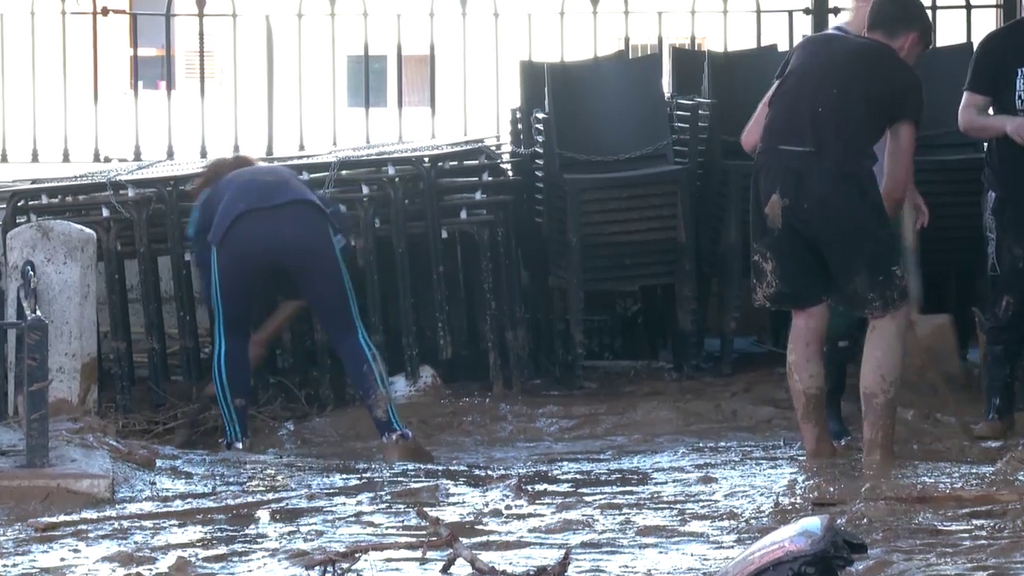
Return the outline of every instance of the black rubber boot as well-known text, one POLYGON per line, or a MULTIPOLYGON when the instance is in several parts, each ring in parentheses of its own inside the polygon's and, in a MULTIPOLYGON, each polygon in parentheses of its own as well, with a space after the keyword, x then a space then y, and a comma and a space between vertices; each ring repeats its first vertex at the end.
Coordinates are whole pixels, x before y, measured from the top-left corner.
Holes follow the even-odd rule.
POLYGON ((844 421, 842 415, 842 399, 845 393, 847 369, 850 345, 848 341, 829 341, 826 346, 825 361, 826 391, 826 411, 828 427, 833 442, 841 442, 852 436, 844 421))
POLYGON ((988 345, 986 349, 985 370, 986 374, 985 391, 987 412, 985 421, 974 428, 974 434, 977 439, 1004 439, 1014 427, 1015 390, 1016 384, 1013 377, 1013 368, 1006 355, 1004 346, 994 346, 988 345))

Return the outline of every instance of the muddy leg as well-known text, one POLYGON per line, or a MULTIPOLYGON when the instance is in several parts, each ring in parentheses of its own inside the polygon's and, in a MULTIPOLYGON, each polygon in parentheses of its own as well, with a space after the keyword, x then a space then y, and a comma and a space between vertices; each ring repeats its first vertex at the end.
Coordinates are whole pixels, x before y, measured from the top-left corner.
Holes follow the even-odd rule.
POLYGON ((904 346, 910 310, 905 306, 887 315, 870 319, 864 343, 860 379, 860 388, 863 418, 863 456, 865 461, 893 460, 894 456, 894 436, 896 413, 896 395, 902 371, 904 346))
POLYGON ((824 344, 829 312, 828 303, 803 310, 794 310, 787 354, 787 375, 800 429, 808 459, 830 458, 836 454, 827 426, 825 407, 826 395, 824 361, 824 344))

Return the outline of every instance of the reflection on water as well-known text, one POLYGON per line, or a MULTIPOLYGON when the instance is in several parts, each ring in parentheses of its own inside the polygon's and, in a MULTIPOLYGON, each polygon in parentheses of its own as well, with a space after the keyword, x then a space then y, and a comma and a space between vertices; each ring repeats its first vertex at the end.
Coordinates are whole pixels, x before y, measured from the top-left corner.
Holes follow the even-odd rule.
MULTIPOLYGON (((293 562, 305 551, 342 548, 356 543, 419 537, 423 528, 411 510, 421 504, 458 529, 481 555, 507 570, 551 562, 565 546, 574 546, 575 574, 707 574, 722 566, 760 536, 782 524, 814 511, 803 499, 813 483, 852 485, 859 474, 855 457, 808 475, 794 446, 739 440, 710 442, 667 437, 640 447, 632 438, 562 444, 540 443, 471 455, 459 449, 459 465, 388 469, 374 464, 342 464, 311 458, 260 455, 245 457, 181 452, 179 459, 161 462, 160 473, 122 485, 117 505, 87 513, 96 521, 39 535, 19 526, 3 528, 3 574, 103 574, 165 571, 181 556, 189 561, 191 574, 303 573, 293 562), (202 508, 283 496, 281 501, 204 515, 202 508), (180 516, 153 520, 116 518, 160 510, 182 510, 180 516)), ((848 526, 861 533, 872 546, 871 560, 861 565, 857 574, 1012 573, 1021 561, 1021 531, 1005 530, 1022 516, 1019 510, 929 510, 875 503, 835 509, 848 526)), ((375 574, 436 574, 444 555, 436 550, 423 561, 419 552, 389 552, 370 555, 360 563, 375 574)), ((912 462, 896 472, 901 481, 935 483, 986 475, 988 468, 912 462)))
MULTIPOLYGON (((35 533, 20 522, 0 520, 0 574, 304 574, 295 562, 309 554, 364 543, 423 538, 425 528, 412 512, 418 504, 451 525, 480 556, 503 569, 518 570, 555 561, 567 545, 575 549, 570 574, 647 575, 712 574, 767 532, 803 516, 828 512, 870 544, 870 557, 850 573, 859 575, 1024 574, 1024 513, 1019 505, 938 507, 863 498, 866 493, 911 491, 919 486, 959 490, 990 484, 992 457, 964 457, 944 447, 964 445, 964 441, 934 431, 904 437, 903 447, 913 452, 888 479, 864 481, 856 452, 824 465, 806 467, 795 441, 783 387, 773 387, 771 394, 741 403, 721 389, 701 389, 702 406, 688 394, 623 402, 546 399, 509 406, 461 401, 445 404, 441 414, 420 415, 417 431, 441 421, 423 435, 443 465, 386 467, 375 462, 377 445, 354 431, 370 427, 347 411, 335 422, 283 427, 260 455, 164 450, 156 474, 120 467, 117 503, 66 518, 76 521, 45 533, 35 533), (838 505, 822 509, 809 502, 829 494, 838 505)), ((446 554, 435 549, 423 557, 420 551, 372 553, 356 566, 366 574, 436 574, 446 554)), ((937 420, 923 424, 908 416, 903 426, 952 427, 937 420)), ((456 566, 454 574, 468 573, 468 567, 456 566)))

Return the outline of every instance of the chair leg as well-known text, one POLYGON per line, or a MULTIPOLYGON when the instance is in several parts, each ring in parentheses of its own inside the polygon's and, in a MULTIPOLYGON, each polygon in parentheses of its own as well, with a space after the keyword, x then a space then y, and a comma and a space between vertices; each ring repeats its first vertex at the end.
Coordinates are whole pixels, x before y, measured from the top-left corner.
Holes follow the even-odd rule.
POLYGON ((384 329, 383 308, 381 291, 380 272, 378 264, 378 237, 375 231, 374 224, 375 220, 372 208, 366 208, 363 213, 362 229, 364 245, 359 247, 358 253, 363 256, 361 264, 365 275, 366 307, 366 325, 371 341, 378 352, 387 362, 384 338, 384 329))
POLYGON ((395 265, 398 288, 398 307, 401 329, 406 379, 413 382, 419 377, 419 354, 416 334, 407 246, 408 237, 406 231, 404 201, 401 188, 396 187, 392 201, 391 212, 392 220, 391 227, 394 249, 395 265))
POLYGON ((106 232, 101 236, 104 255, 104 267, 110 330, 110 339, 114 354, 114 371, 116 375, 117 387, 115 394, 116 407, 121 414, 132 413, 132 389, 135 384, 135 371, 133 349, 128 313, 127 292, 125 278, 124 262, 117 248, 118 225, 112 221, 106 232))
POLYGON ((674 369, 685 378, 696 369, 700 356, 694 341, 697 290, 696 281, 696 232, 692 198, 685 184, 681 182, 679 186, 677 206, 678 214, 677 256, 675 294, 675 317, 673 351, 673 359, 674 369))
POLYGON ((740 220, 742 216, 739 200, 741 188, 739 174, 734 169, 729 171, 727 186, 726 224, 724 237, 719 290, 719 304, 721 329, 720 336, 720 363, 722 376, 733 374, 734 344, 737 321, 737 292, 741 271, 740 220))
POLYGON ((476 233, 479 249, 483 315, 483 338, 488 357, 489 376, 491 381, 493 395, 498 396, 504 394, 504 386, 498 341, 497 304, 495 300, 495 290, 491 258, 490 239, 490 231, 485 228, 479 228, 476 233))
POLYGON ((572 381, 571 386, 578 389, 582 384, 582 367, 585 351, 585 345, 583 315, 584 298, 582 256, 582 234, 581 211, 578 190, 567 190, 567 213, 569 268, 567 276, 569 325, 571 343, 572 381))
POLYGON ((519 292, 520 285, 517 272, 518 261, 515 257, 513 235, 512 228, 500 226, 495 231, 498 237, 497 242, 499 253, 499 260, 501 267, 503 303, 502 309, 504 333, 508 357, 509 371, 513 391, 517 394, 521 393, 522 383, 521 371, 522 367, 521 361, 524 349, 524 329, 522 320, 523 316, 519 292))

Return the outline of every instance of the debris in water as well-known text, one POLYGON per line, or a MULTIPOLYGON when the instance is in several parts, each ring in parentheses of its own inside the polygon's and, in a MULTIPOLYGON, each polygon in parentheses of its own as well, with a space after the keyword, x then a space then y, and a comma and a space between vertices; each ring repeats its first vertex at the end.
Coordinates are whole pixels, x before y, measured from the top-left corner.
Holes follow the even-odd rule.
POLYGON ((434 369, 426 365, 420 365, 416 380, 411 383, 403 372, 389 378, 389 385, 392 397, 396 403, 422 396, 443 396, 446 391, 442 381, 434 369))
POLYGON ((448 545, 447 541, 443 539, 427 540, 406 542, 376 543, 353 546, 340 551, 332 552, 319 556, 308 558, 300 564, 308 570, 319 569, 321 574, 326 574, 327 570, 331 570, 332 574, 345 574, 367 553, 396 550, 421 550, 424 557, 428 549, 435 548, 442 548, 448 545), (346 565, 339 571, 338 564, 346 565))
POLYGON ((552 565, 538 567, 521 573, 515 573, 494 568, 482 560, 466 546, 461 541, 439 518, 432 516, 421 508, 417 508, 415 515, 429 524, 431 531, 444 540, 451 549, 445 563, 439 571, 443 574, 448 574, 456 562, 461 559, 468 563, 476 573, 482 576, 566 576, 570 564, 571 548, 566 549, 561 559, 552 565))

